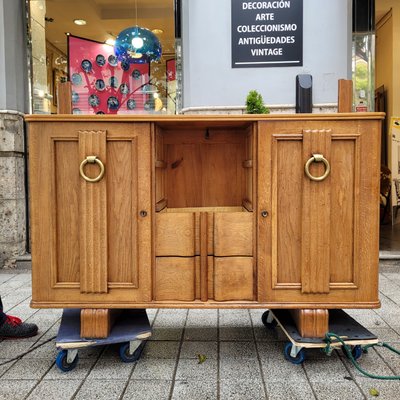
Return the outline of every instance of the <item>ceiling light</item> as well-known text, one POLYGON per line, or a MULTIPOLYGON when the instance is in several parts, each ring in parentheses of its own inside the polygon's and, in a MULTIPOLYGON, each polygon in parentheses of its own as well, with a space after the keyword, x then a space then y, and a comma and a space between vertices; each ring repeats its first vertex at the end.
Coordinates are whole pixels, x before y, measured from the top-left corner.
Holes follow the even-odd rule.
POLYGON ((149 63, 152 61, 156 61, 160 59, 162 51, 160 42, 156 35, 146 28, 142 28, 136 25, 125 29, 117 36, 114 48, 115 54, 120 61, 126 61, 130 63, 149 63))
POLYGON ((87 24, 87 21, 82 19, 75 19, 73 22, 77 25, 78 25, 82 26, 87 24))
POLYGON ((114 46, 115 42, 115 39, 111 38, 109 38, 104 42, 109 45, 114 46))

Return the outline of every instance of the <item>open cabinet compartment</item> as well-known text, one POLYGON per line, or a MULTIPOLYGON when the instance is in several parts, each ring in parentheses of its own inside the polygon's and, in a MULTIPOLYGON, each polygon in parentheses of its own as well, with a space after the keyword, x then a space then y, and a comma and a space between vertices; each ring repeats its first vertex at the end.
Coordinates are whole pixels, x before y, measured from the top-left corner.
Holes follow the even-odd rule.
POLYGON ((156 258, 154 278, 154 300, 205 301, 255 300, 255 221, 254 217, 255 159, 255 129, 254 124, 240 122, 211 125, 202 122, 188 125, 163 123, 155 126, 154 136, 155 146, 155 252, 156 258))

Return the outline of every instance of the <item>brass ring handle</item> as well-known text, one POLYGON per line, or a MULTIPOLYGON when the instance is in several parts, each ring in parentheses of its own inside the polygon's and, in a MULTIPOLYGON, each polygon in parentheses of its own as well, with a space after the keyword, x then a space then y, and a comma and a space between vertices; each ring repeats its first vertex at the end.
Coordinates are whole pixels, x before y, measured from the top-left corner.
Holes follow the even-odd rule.
POLYGON ((327 178, 330 173, 330 169, 331 169, 330 165, 327 159, 326 160, 322 154, 313 154, 311 158, 306 162, 305 167, 305 172, 306 174, 311 180, 316 181, 322 181, 327 178), (316 177, 310 174, 309 168, 312 162, 323 162, 325 166, 325 172, 322 176, 316 177))
POLYGON ((94 183, 99 181, 103 178, 105 170, 104 164, 102 163, 100 159, 97 158, 97 156, 88 156, 83 160, 80 165, 80 174, 84 180, 85 179, 88 182, 94 183), (84 167, 87 163, 91 163, 92 164, 96 163, 98 164, 100 168, 100 172, 98 176, 94 178, 90 178, 86 176, 83 169, 84 167))

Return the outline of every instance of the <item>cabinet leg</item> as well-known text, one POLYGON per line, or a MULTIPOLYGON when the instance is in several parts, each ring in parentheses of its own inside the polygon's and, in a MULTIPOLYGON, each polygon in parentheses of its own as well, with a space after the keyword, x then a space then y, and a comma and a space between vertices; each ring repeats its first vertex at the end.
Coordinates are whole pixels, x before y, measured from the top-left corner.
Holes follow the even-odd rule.
POLYGON ((324 337, 326 333, 329 329, 329 311, 325 309, 297 309, 293 310, 290 310, 293 319, 301 336, 303 337, 316 338, 320 338, 324 337))
POLYGON ((112 326, 120 310, 106 309, 82 309, 80 317, 80 336, 83 338, 107 338, 110 332, 112 326))

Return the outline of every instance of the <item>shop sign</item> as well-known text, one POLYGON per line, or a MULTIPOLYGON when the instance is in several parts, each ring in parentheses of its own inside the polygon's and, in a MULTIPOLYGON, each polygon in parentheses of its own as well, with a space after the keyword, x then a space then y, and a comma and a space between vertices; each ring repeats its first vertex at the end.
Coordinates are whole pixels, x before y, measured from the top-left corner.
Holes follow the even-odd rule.
POLYGON ((303 62, 303 0, 260 1, 238 0, 231 0, 232 58, 232 68, 263 67, 302 66, 303 62))

